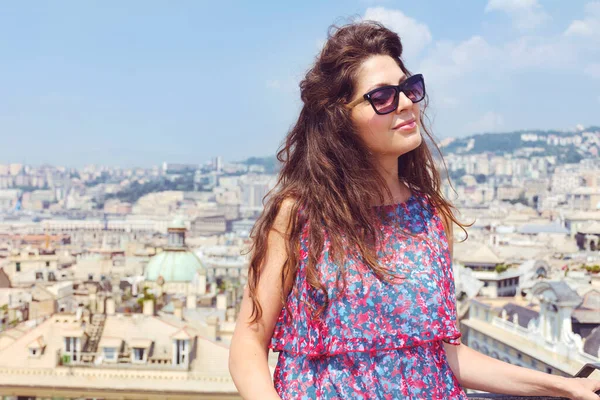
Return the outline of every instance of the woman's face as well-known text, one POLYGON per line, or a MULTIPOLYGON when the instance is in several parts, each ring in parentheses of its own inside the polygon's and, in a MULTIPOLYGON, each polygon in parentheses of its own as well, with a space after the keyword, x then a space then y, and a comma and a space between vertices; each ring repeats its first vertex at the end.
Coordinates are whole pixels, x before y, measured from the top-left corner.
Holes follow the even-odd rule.
MULTIPOLYGON (((398 157, 418 147, 421 143, 422 139, 420 131, 420 112, 419 103, 414 103, 400 92, 399 103, 397 110, 385 115, 378 115, 368 101, 364 101, 353 108, 351 112, 351 117, 358 133, 368 148, 376 155, 382 157, 398 157)), ((366 93, 380 86, 391 85, 397 85, 407 77, 392 57, 385 55, 376 55, 365 60, 358 71, 355 94, 352 100, 360 98, 366 93)))

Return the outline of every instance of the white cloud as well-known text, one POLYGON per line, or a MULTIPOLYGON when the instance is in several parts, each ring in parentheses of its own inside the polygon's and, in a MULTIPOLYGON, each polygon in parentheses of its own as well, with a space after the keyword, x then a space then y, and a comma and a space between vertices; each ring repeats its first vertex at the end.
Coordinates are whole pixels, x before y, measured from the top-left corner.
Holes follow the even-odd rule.
POLYGON ((591 77, 595 79, 600 79, 600 63, 595 63, 597 64, 590 64, 584 68, 584 73, 591 77))
POLYGON ((593 1, 588 3, 587 3, 585 7, 585 12, 591 17, 600 18, 600 1, 593 1))
POLYGON ((486 42, 486 40, 479 36, 474 36, 466 40, 457 44, 449 41, 442 41, 436 42, 435 46, 422 61, 419 69, 428 77, 427 81, 435 84, 444 85, 451 83, 472 70, 479 69, 484 65, 488 65, 493 64, 493 60, 497 58, 497 49, 486 42))
POLYGON ((527 30, 535 28, 545 22, 550 20, 552 18, 543 9, 537 0, 489 0, 485 9, 485 13, 490 12, 499 11, 504 12, 512 18, 514 26, 520 30, 527 30))
POLYGON ((589 36, 593 35, 594 31, 592 27, 588 22, 581 20, 574 20, 569 26, 565 32, 565 35, 570 36, 589 36))
POLYGON ((576 20, 571 23, 564 33, 567 36, 582 37, 595 37, 600 39, 600 0, 595 2, 587 3, 585 7, 585 16, 583 20, 576 20))
POLYGON ((418 55, 432 40, 432 35, 427 25, 419 22, 414 19, 407 16, 398 10, 387 9, 382 7, 367 8, 364 17, 365 20, 373 20, 378 21, 398 33, 402 41, 403 47, 403 58, 410 60, 418 55))
POLYGON ((499 114, 492 111, 488 111, 476 120, 468 123, 464 130, 468 133, 483 133, 496 131, 504 125, 504 120, 503 116, 499 114))
POLYGON ((505 55, 506 65, 512 69, 537 68, 552 69, 571 68, 577 65, 576 61, 578 49, 573 44, 561 37, 539 37, 523 36, 515 40, 504 45, 503 52, 505 55))
MULTIPOLYGON (((423 73, 432 105, 430 112, 440 124, 441 128, 456 133, 494 132, 503 129, 518 129, 518 122, 512 119, 506 122, 503 116, 509 111, 502 109, 490 110, 489 105, 482 109, 478 99, 483 100, 497 93, 504 95, 517 73, 526 72, 544 73, 550 71, 574 73, 580 76, 584 73, 593 78, 600 76, 599 49, 594 39, 570 36, 561 31, 554 34, 537 35, 531 32, 505 41, 492 41, 480 35, 474 35, 463 41, 452 41, 433 38, 426 25, 420 23, 396 10, 378 7, 367 10, 365 18, 378 20, 399 33, 408 48, 411 38, 422 38, 413 42, 412 54, 416 57, 405 60, 410 71, 423 73), (423 27, 420 35, 413 32, 402 33, 410 24, 403 20, 423 27), (465 110, 470 110, 468 120, 464 116, 465 110)), ((536 0, 488 0, 487 12, 500 11, 514 14, 516 19, 519 12, 528 15, 537 13, 538 21, 548 19, 536 0)), ((592 26, 600 19, 600 0, 586 5, 584 20, 592 26)), ((563 25, 568 26, 568 21, 563 25)))

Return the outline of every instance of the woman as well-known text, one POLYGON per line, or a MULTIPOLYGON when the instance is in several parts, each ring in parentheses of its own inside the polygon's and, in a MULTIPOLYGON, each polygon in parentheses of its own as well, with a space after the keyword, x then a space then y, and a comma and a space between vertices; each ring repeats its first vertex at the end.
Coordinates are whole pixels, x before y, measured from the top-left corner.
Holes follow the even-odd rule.
POLYGON ((402 60, 402 45, 398 35, 375 22, 355 23, 333 31, 315 63, 300 85, 303 107, 278 156, 283 165, 277 185, 254 228, 249 276, 230 350, 230 371, 241 396, 246 399, 465 399, 462 387, 518 395, 561 395, 577 399, 598 399, 593 391, 600 388, 600 382, 587 379, 567 379, 510 365, 483 355, 463 345, 456 324, 455 294, 451 265, 452 223, 464 228, 453 216, 451 205, 440 195, 440 178, 423 134, 432 139, 422 121, 426 107, 424 77, 409 73, 402 60), (268 347, 280 353, 272 384, 267 361, 268 347))

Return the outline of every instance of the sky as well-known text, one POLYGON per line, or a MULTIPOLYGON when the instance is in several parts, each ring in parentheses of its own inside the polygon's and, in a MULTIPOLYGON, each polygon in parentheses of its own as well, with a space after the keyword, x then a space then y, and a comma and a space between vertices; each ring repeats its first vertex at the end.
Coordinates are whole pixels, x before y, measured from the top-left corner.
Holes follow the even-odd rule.
POLYGON ((429 112, 435 137, 440 139, 480 133, 535 129, 571 129, 578 125, 600 125, 600 1, 556 0, 436 0, 425 1, 359 0, 246 1, 62 0, 1 2, 0 8, 0 163, 54 164, 76 167, 91 164, 131 167, 156 165, 164 162, 203 163, 218 155, 228 162, 255 156, 273 156, 296 119, 301 106, 298 85, 326 39, 329 26, 364 19, 376 19, 400 34, 405 50, 403 58, 411 73, 423 72, 431 102, 429 112))

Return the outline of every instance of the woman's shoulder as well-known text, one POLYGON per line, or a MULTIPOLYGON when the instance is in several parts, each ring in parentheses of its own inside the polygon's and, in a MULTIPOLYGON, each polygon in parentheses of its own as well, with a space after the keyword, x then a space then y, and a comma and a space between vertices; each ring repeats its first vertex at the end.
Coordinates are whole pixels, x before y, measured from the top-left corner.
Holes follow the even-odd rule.
POLYGON ((294 212, 294 210, 298 210, 299 203, 297 198, 292 197, 286 197, 280 202, 275 218, 273 222, 273 229, 274 229, 280 232, 288 232, 292 219, 294 212))

